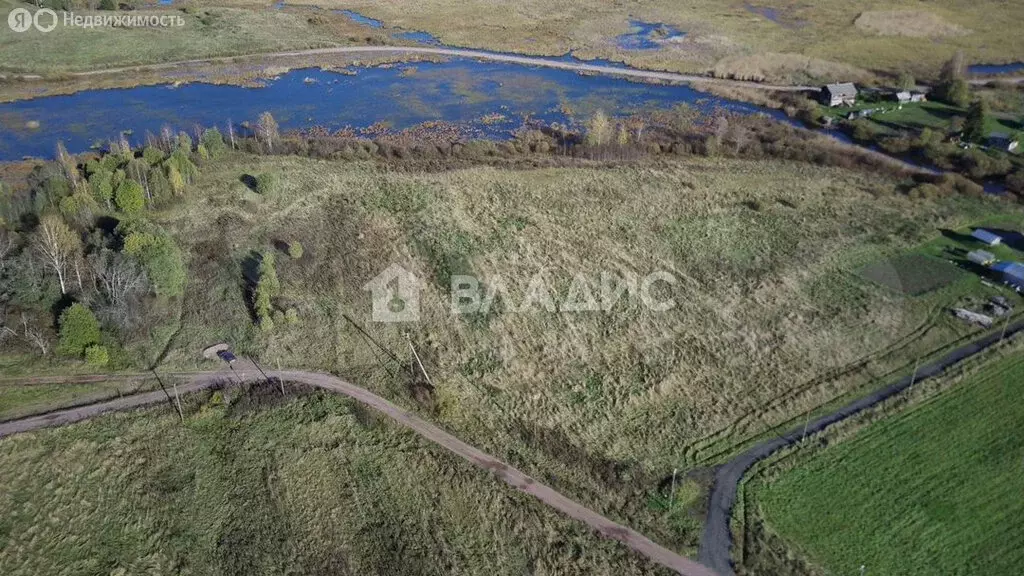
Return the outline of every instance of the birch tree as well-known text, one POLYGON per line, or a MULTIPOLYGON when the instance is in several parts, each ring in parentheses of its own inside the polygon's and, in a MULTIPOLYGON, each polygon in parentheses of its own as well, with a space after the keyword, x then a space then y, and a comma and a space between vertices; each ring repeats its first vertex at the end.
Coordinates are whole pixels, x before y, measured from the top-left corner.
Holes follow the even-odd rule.
POLYGON ((279 138, 279 127, 276 121, 270 112, 263 112, 259 117, 256 126, 256 132, 257 138, 266 144, 269 152, 273 152, 273 142, 279 138))
POLYGON ((75 259, 80 247, 80 241, 78 237, 58 215, 48 214, 42 217, 33 237, 33 247, 35 251, 56 274, 60 283, 62 294, 67 294, 66 277, 68 273, 68 268, 75 259))

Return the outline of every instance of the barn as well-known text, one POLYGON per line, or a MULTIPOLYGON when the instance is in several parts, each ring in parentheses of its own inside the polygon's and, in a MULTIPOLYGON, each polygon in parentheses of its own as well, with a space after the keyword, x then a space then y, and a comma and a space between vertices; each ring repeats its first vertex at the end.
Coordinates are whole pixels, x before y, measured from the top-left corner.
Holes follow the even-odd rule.
POLYGON ((853 83, 837 83, 833 84, 829 84, 823 87, 820 92, 820 99, 823 104, 832 107, 843 105, 854 105, 856 102, 857 90, 853 83))

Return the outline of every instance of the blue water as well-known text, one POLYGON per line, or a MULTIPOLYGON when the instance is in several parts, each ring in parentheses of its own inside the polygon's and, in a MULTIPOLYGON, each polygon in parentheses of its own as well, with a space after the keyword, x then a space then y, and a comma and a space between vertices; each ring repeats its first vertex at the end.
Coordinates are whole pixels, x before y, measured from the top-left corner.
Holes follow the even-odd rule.
POLYGON ((660 23, 653 23, 636 20, 629 20, 632 32, 616 36, 616 43, 619 48, 626 50, 655 50, 661 48, 665 41, 682 38, 686 34, 676 27, 660 23))
POLYGON ((998 75, 1003 74, 1024 72, 1024 62, 1019 62, 1008 64, 996 65, 980 64, 968 66, 968 74, 975 75, 998 75))
POLYGON ((356 23, 374 28, 383 28, 383 22, 375 19, 364 16, 352 10, 343 9, 334 11, 344 15, 356 23))
POLYGON ((0 104, 0 160, 15 160, 26 156, 51 157, 58 139, 72 151, 85 151, 95 143, 103 144, 127 130, 133 143, 143 143, 146 132, 157 134, 164 125, 180 130, 191 130, 195 125, 224 127, 229 119, 236 125, 255 120, 262 111, 270 111, 284 130, 363 128, 381 124, 396 131, 434 120, 462 124, 471 136, 506 138, 530 120, 571 123, 599 108, 619 116, 686 103, 708 114, 717 109, 746 114, 763 113, 782 119, 782 113, 702 93, 686 86, 643 84, 606 76, 583 76, 564 70, 525 67, 514 64, 460 59, 447 62, 358 69, 355 76, 316 69, 293 70, 259 88, 195 83, 173 88, 167 85, 92 91, 0 104), (501 114, 504 119, 481 121, 485 115, 501 114), (39 121, 39 129, 26 128, 29 121, 39 121))

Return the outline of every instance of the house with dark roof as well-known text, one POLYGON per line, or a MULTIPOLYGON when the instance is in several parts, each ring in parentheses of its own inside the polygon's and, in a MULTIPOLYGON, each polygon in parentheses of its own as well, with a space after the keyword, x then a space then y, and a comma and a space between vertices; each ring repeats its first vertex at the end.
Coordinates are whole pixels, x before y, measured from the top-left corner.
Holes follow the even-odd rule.
POLYGON ((822 103, 828 106, 833 107, 843 105, 855 105, 858 92, 853 83, 836 83, 824 86, 821 90, 819 96, 822 103))

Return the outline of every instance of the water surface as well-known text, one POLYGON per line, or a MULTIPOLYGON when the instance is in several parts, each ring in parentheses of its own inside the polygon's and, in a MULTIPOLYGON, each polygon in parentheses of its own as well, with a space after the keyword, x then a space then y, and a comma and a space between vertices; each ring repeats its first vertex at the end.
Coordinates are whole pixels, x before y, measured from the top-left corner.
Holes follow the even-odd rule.
POLYGON ((570 123, 601 109, 618 116, 687 104, 709 114, 720 109, 742 114, 765 113, 784 120, 782 113, 749 104, 721 98, 681 85, 653 85, 605 76, 586 76, 564 70, 527 67, 510 63, 458 59, 442 63, 422 63, 352 69, 354 75, 317 69, 293 70, 257 88, 197 83, 178 86, 146 86, 124 89, 89 90, 71 94, 0 104, 0 160, 15 160, 25 156, 51 157, 59 139, 72 151, 85 151, 95 144, 102 145, 127 130, 132 143, 142 144, 146 132, 159 133, 163 126, 190 131, 196 126, 225 126, 229 119, 236 125, 256 119, 263 111, 270 111, 284 130, 303 130, 318 126, 330 131, 371 128, 401 130, 431 121, 464 124, 472 136, 502 139, 530 121, 570 123), (27 128, 30 122, 39 122, 39 129, 27 128))

